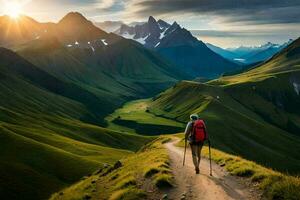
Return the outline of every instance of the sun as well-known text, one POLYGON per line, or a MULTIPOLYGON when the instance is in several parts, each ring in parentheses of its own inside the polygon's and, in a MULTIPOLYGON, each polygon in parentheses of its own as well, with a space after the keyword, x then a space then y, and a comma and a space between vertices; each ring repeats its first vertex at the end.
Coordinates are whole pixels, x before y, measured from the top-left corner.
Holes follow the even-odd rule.
POLYGON ((11 18, 16 19, 21 15, 22 11, 22 5, 20 3, 16 2, 6 2, 5 5, 5 13, 11 17, 11 18))

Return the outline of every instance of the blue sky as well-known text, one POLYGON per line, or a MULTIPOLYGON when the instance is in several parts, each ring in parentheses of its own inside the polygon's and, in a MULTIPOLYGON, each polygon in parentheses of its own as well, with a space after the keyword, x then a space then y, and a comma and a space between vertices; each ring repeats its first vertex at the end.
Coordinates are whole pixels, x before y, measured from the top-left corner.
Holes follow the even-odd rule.
MULTIPOLYGON (((24 14, 34 17, 37 21, 57 21, 70 11, 79 11, 88 18, 94 21, 119 20, 126 22, 139 21, 145 21, 151 15, 158 19, 162 19, 169 22, 176 21, 184 27, 192 31, 195 36, 204 41, 209 42, 224 47, 229 47, 243 45, 258 45, 269 41, 277 43, 282 43, 290 38, 294 39, 300 37, 300 0, 84 0, 15 0, 24 4, 22 9, 24 14)), ((3 5, 0 9, 0 14, 5 14, 5 10, 1 9, 3 5)), ((14 0, 1 0, 2 4, 8 1, 16 1, 14 0)))

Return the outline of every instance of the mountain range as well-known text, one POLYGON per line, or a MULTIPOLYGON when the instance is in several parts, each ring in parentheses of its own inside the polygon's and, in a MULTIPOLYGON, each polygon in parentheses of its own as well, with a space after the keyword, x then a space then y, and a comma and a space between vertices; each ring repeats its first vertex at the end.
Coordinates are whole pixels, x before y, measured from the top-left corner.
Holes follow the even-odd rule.
POLYGON ((240 69, 241 66, 224 58, 211 50, 201 41, 196 38, 187 30, 175 22, 170 24, 162 20, 157 21, 151 15, 147 22, 143 24, 134 26, 129 26, 124 24, 114 33, 116 33, 126 38, 134 40, 142 44, 147 48, 155 51, 178 67, 185 70, 185 72, 194 77, 216 78, 225 72, 231 72, 240 69))
POLYGON ((221 48, 209 43, 205 44, 212 50, 227 59, 233 61, 243 63, 248 65, 250 64, 259 63, 265 61, 269 59, 277 53, 279 52, 291 43, 294 41, 290 39, 290 40, 282 44, 276 44, 269 42, 263 45, 250 47, 242 46, 235 48, 227 48, 225 49, 221 48))
POLYGON ((208 123, 209 131, 214 147, 230 153, 237 154, 266 166, 293 174, 298 174, 300 165, 299 161, 300 81, 300 39, 294 41, 266 62, 240 74, 220 77, 224 73, 241 69, 241 66, 222 57, 208 48, 204 43, 198 40, 175 22, 171 25, 161 20, 157 21, 151 16, 146 24, 122 25, 117 34, 104 32, 78 12, 70 12, 57 23, 41 23, 27 16, 22 16, 16 20, 6 16, 0 17, 0 182, 0 199, 46 199, 53 193, 108 165, 112 165, 117 161, 137 151, 144 145, 152 141, 155 137, 127 133, 123 130, 117 131, 111 130, 106 119, 112 113, 117 113, 115 121, 119 127, 128 125, 133 129, 143 129, 145 134, 154 135, 156 130, 163 128, 167 132, 183 130, 182 126, 189 117, 190 113, 199 113, 208 123), (147 97, 150 104, 130 104, 135 111, 120 109, 131 119, 124 119, 119 108, 127 102, 147 97), (204 84, 190 81, 177 82, 197 77, 217 78, 204 84), (154 122, 155 126, 147 124, 154 122))
POLYGON ((134 41, 127 40, 119 36, 112 33, 109 34, 96 27, 89 21, 79 13, 69 13, 56 24, 45 24, 37 22, 25 16, 17 22, 20 24, 24 24, 20 30, 27 33, 26 38, 21 35, 18 37, 20 42, 11 43, 11 38, 3 38, 2 42, 4 46, 8 46, 40 69, 59 79, 75 84, 95 95, 101 103, 101 111, 94 111, 103 117, 129 99, 150 96, 174 84, 177 80, 190 78, 182 70, 174 68, 171 64, 156 53, 146 49, 134 41), (30 29, 31 23, 35 24, 36 29, 30 29), (27 21, 31 21, 30 25, 27 21))
MULTIPOLYGON (((155 50, 159 48, 160 44, 163 49, 164 47, 163 42, 161 45, 161 41, 164 37, 168 37, 168 34, 174 29, 182 29, 175 21, 172 25, 162 20, 156 21, 153 17, 149 16, 148 22, 132 23, 128 25, 124 23, 117 21, 108 21, 100 23, 95 23, 98 24, 105 29, 110 31, 115 30, 114 32, 126 38, 135 40, 147 47, 155 50), (165 31, 172 26, 174 26, 170 31, 165 31)), ((251 65, 259 63, 267 60, 284 48, 294 40, 291 39, 283 44, 277 44, 269 42, 265 44, 258 46, 246 47, 248 46, 242 46, 234 48, 222 48, 212 44, 208 43, 205 44, 209 49, 226 59, 230 61, 239 65, 251 65)), ((198 42, 190 35, 185 37, 182 35, 186 34, 182 32, 178 37, 182 37, 180 41, 184 44, 188 43, 192 44, 198 42)), ((234 71, 238 71, 243 70, 243 68, 239 69, 227 71, 225 68, 226 73, 234 71)), ((173 37, 170 43, 172 43, 175 41, 173 37)), ((170 60, 174 60, 173 56, 170 60)), ((184 30, 188 32, 190 31, 184 30)))
POLYGON ((57 23, 40 23, 33 19, 27 16, 20 16, 20 18, 16 20, 11 18, 8 16, 4 16, 0 17, 0 25, 1 29, 0 33, 0 46, 5 47, 13 48, 31 41, 37 40, 50 37, 54 37, 58 39, 61 43, 66 44, 75 43, 79 41, 86 42, 101 38, 104 39, 108 39, 110 35, 107 33, 96 27, 79 13, 72 12, 68 14, 57 23))

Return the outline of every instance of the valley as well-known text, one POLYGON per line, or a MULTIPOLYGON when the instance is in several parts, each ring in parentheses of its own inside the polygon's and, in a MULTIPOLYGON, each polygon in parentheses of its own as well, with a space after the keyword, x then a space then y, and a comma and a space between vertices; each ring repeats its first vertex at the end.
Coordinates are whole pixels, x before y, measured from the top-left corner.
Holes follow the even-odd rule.
POLYGON ((107 128, 115 130, 128 132, 131 133, 151 135, 152 134, 157 135, 162 134, 182 132, 183 129, 185 128, 183 123, 175 121, 171 119, 164 118, 149 112, 149 108, 151 104, 151 99, 141 99, 143 100, 138 100, 127 103, 121 108, 116 110, 114 113, 105 118, 108 123, 108 127, 107 128), (132 126, 129 125, 132 124, 132 126))

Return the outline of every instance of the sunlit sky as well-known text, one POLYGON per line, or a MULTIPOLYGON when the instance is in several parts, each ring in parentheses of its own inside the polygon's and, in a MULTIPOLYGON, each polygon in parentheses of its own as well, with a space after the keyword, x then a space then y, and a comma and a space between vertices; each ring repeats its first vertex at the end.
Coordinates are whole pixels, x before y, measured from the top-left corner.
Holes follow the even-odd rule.
MULTIPOLYGON (((93 21, 102 21, 111 20, 128 22, 139 21, 146 21, 151 14, 157 19, 162 19, 171 23, 175 21, 187 29, 191 30, 194 35, 204 42, 208 42, 222 47, 247 46, 259 45, 267 42, 282 43, 290 39, 297 39, 300 35, 300 0, 84 0, 0 0, 1 5, 5 5, 9 2, 16 2, 22 6, 21 10, 23 14, 30 16, 38 21, 43 22, 51 21, 56 22, 60 19, 67 13, 71 11, 76 11, 80 12, 89 19, 93 21)), ((0 6, 0 15, 8 14, 5 6, 0 6)))

